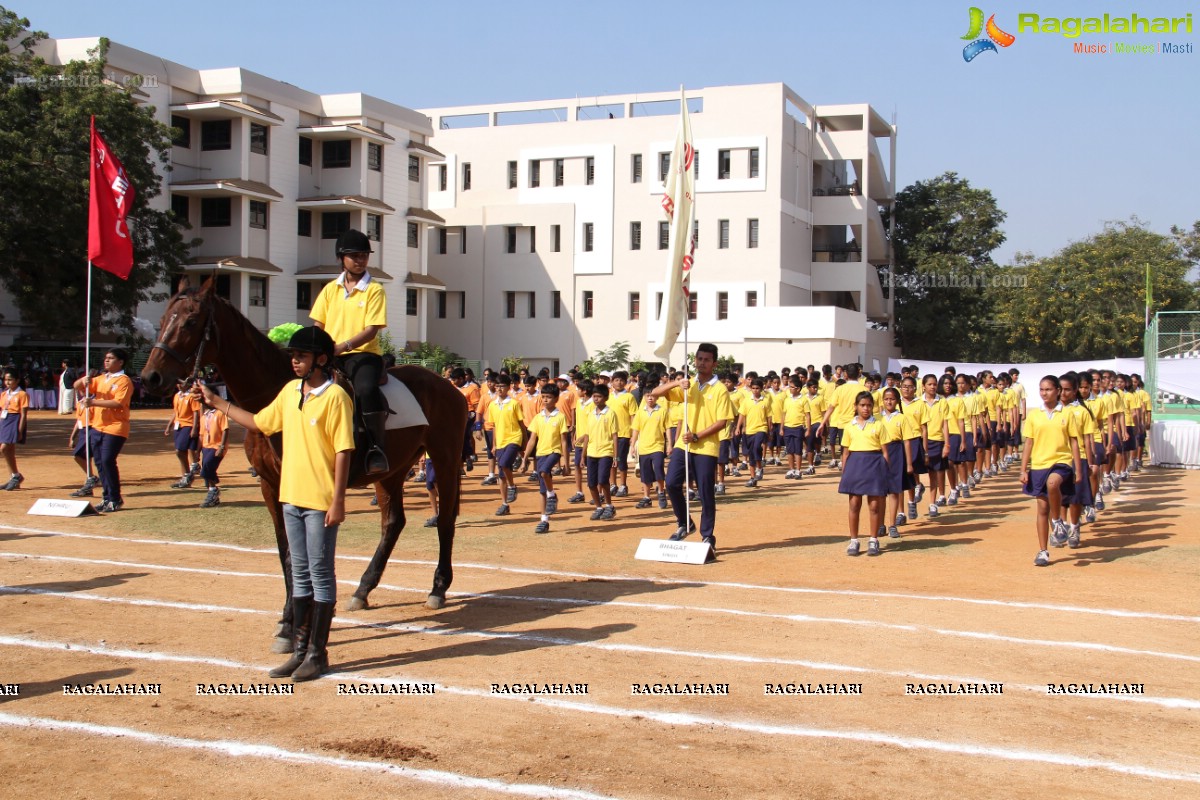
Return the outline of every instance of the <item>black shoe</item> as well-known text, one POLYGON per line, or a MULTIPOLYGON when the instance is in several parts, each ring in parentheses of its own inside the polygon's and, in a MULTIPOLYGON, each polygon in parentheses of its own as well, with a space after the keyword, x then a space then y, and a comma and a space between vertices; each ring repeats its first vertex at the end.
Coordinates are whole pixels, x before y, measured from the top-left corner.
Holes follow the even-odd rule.
POLYGON ((312 602, 311 630, 306 654, 302 664, 291 675, 293 682, 301 682, 315 679, 328 671, 327 645, 334 611, 334 603, 312 602))
POLYGON ((290 677, 304 662, 309 644, 310 632, 310 618, 313 601, 311 596, 292 598, 292 622, 294 634, 293 641, 293 652, 290 658, 283 664, 269 671, 268 675, 273 678, 279 678, 290 677))
POLYGON ((715 541, 715 537, 710 536, 702 539, 702 543, 705 543, 709 545, 709 549, 705 560, 705 564, 717 561, 715 541))
POLYGON ((389 466, 386 454, 383 448, 386 442, 386 424, 388 411, 362 413, 362 419, 370 441, 370 445, 365 457, 365 470, 367 475, 376 475, 385 473, 389 471, 389 466))
POLYGON ((689 519, 686 529, 682 526, 678 527, 674 534, 669 537, 669 541, 680 541, 684 539, 689 535, 696 532, 697 529, 694 520, 689 519))

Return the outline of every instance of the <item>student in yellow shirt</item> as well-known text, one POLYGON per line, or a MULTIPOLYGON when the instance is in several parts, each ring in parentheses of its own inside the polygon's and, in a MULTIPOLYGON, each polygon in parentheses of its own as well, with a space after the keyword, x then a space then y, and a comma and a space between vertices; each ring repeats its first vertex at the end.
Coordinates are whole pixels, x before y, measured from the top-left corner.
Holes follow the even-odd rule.
MULTIPOLYGON (((920 432, 903 409, 900 390, 893 386, 882 389, 882 410, 879 418, 888 430, 886 479, 887 489, 883 519, 885 524, 892 521, 885 530, 890 538, 900 538, 898 526, 905 523, 907 517, 900 511, 904 493, 912 490, 915 483, 913 473, 912 450, 908 445, 919 440, 920 432)), ((883 533, 882 524, 879 532, 883 533)))
POLYGON ((1088 478, 1093 501, 1091 506, 1084 509, 1084 520, 1089 523, 1095 522, 1098 511, 1102 510, 1102 501, 1100 493, 1100 480, 1101 472, 1107 458, 1107 451, 1104 441, 1103 433, 1107 426, 1107 405, 1094 390, 1099 375, 1084 371, 1079 374, 1079 397, 1091 414, 1094 424, 1095 430, 1087 448, 1089 468, 1088 478))
MULTIPOLYGON (((953 391, 953 379, 946 375, 941 380, 931 373, 922 377, 924 394, 921 401, 926 405, 928 419, 927 423, 926 460, 930 477, 930 501, 927 517, 936 518, 940 513, 938 509, 948 503, 947 486, 953 491, 954 483, 954 473, 948 456, 952 416, 948 398, 953 391)), ((920 494, 918 487, 918 503, 920 494)))
POLYGON ((1137 445, 1134 455, 1132 469, 1136 472, 1141 472, 1147 436, 1152 426, 1152 403, 1149 393, 1145 390, 1142 378, 1138 373, 1130 374, 1131 387, 1138 399, 1140 409, 1137 436, 1137 445))
POLYGON ((788 458, 788 469, 785 475, 785 479, 799 480, 802 474, 804 445, 808 430, 809 403, 804 394, 800 375, 794 374, 789 377, 788 395, 782 403, 780 419, 785 447, 788 458))
POLYGON ((586 449, 587 484, 595 507, 590 519, 595 520, 610 520, 616 517, 608 481, 617 447, 618 429, 617 414, 606 405, 610 395, 609 387, 603 383, 592 388, 592 409, 587 415, 587 430, 581 443, 586 449))
POLYGON ((513 381, 507 373, 502 373, 494 378, 495 395, 490 399, 486 414, 487 424, 491 425, 493 437, 493 451, 498 472, 502 503, 495 512, 496 517, 510 514, 510 504, 515 501, 517 492, 513 467, 520 455, 524 437, 523 415, 519 402, 510 396, 513 381))
POLYGON ((287 346, 296 380, 286 384, 270 404, 255 414, 220 399, 208 386, 200 385, 205 404, 223 408, 228 417, 242 426, 269 436, 282 431, 283 445, 279 499, 288 540, 293 584, 292 606, 295 631, 293 657, 268 673, 272 677, 292 677, 294 682, 313 680, 328 670, 327 646, 336 598, 335 552, 338 527, 345 517, 345 494, 353 445, 352 400, 334 381, 328 367, 334 356, 334 340, 319 327, 302 328, 293 335, 287 346))
POLYGON ((1039 382, 1039 394, 1043 406, 1029 411, 1023 425, 1024 446, 1022 451, 1021 470, 1022 491, 1037 501, 1036 532, 1040 550, 1035 559, 1035 566, 1047 566, 1050 562, 1048 548, 1049 533, 1052 519, 1056 529, 1061 524, 1062 498, 1073 496, 1076 478, 1081 475, 1081 461, 1078 447, 1079 429, 1075 416, 1065 410, 1060 400, 1060 384, 1057 376, 1046 376, 1039 382))
POLYGON ((338 278, 325 286, 314 303, 310 315, 316 327, 325 330, 335 342, 334 356, 340 357, 342 366, 353 386, 355 399, 371 443, 365 458, 367 474, 379 474, 389 471, 385 450, 387 410, 379 387, 383 364, 379 334, 387 325, 387 299, 383 287, 373 280, 368 270, 368 259, 372 251, 369 239, 363 232, 351 229, 339 236, 335 250, 341 272, 338 278))
MULTIPOLYGON (((212 508, 220 504, 220 482, 218 471, 227 449, 228 429, 228 419, 224 412, 212 406, 205 406, 199 422, 200 435, 199 437, 202 457, 201 472, 207 491, 206 497, 200 504, 200 508, 212 508)), ((202 403, 201 398, 192 393, 198 403, 202 403)))
POLYGON ((1064 407, 1065 412, 1073 415, 1079 431, 1078 447, 1080 460, 1080 471, 1071 496, 1064 494, 1062 502, 1068 509, 1069 521, 1062 521, 1056 530, 1050 530, 1049 539, 1051 546, 1060 547, 1067 543, 1072 549, 1080 546, 1081 521, 1086 509, 1090 509, 1094 501, 1091 489, 1089 460, 1096 430, 1095 420, 1087 406, 1082 401, 1080 376, 1073 372, 1069 372, 1059 377, 1060 389, 1060 400, 1064 407))
POLYGON ((746 488, 755 488, 763 476, 763 452, 772 423, 771 409, 772 403, 763 393, 764 384, 761 378, 754 377, 750 385, 750 396, 742 400, 735 436, 741 436, 752 473, 746 484, 746 488))
POLYGON ((163 436, 171 436, 174 431, 173 439, 175 452, 180 465, 182 476, 171 488, 180 489, 190 488, 196 475, 200 470, 199 422, 201 411, 201 402, 181 378, 178 382, 178 390, 172 400, 173 413, 164 430, 163 436))
POLYGON ((841 467, 840 452, 841 429, 855 417, 856 398, 864 387, 859 381, 860 373, 858 364, 850 364, 845 367, 846 382, 834 390, 817 434, 827 428, 830 435, 829 441, 833 460, 830 466, 835 469, 841 467))
POLYGON ((610 490, 615 497, 624 497, 628 496, 627 474, 632 432, 632 420, 638 411, 638 403, 633 393, 627 389, 628 373, 622 369, 613 373, 611 380, 609 406, 617 414, 618 428, 618 439, 610 485, 610 490))
POLYGON ((529 424, 529 437, 525 450, 525 458, 527 462, 532 454, 536 456, 535 473, 538 477, 541 502, 541 518, 534 532, 540 534, 549 532, 549 516, 557 511, 557 498, 553 484, 553 474, 561 459, 563 477, 570 476, 569 454, 571 446, 566 417, 557 407, 560 393, 557 385, 547 383, 540 389, 539 396, 542 409, 529 424))
POLYGON ((567 501, 572 504, 585 502, 586 498, 582 490, 587 471, 586 452, 586 437, 588 430, 589 418, 593 409, 592 395, 594 386, 590 380, 585 378, 578 381, 576 388, 576 403, 574 411, 575 427, 573 437, 573 462, 575 470, 575 492, 567 501))
POLYGON ((768 441, 770 452, 766 464, 776 466, 782 464, 786 449, 782 431, 782 423, 784 416, 784 404, 789 394, 786 383, 778 376, 772 372, 768 377, 769 386, 767 394, 772 403, 772 426, 768 441))
POLYGON ((862 501, 865 495, 868 503, 870 539, 867 552, 869 556, 880 555, 878 532, 882 525, 884 497, 887 493, 888 454, 885 447, 890 440, 890 432, 884 422, 872 415, 874 401, 870 391, 860 391, 855 398, 856 414, 841 431, 845 460, 838 491, 849 496, 849 512, 848 521, 850 537, 846 555, 857 556, 860 551, 858 535, 862 501))
POLYGON ((928 432, 929 412, 928 407, 924 401, 916 397, 916 378, 909 373, 900 382, 901 408, 909 423, 905 437, 906 459, 911 466, 910 473, 911 479, 905 487, 908 499, 907 514, 897 514, 896 525, 902 525, 917 519, 917 508, 923 489, 920 483, 920 476, 928 473, 925 454, 928 449, 928 432))
MULTIPOLYGON (((665 482, 665 464, 668 412, 652 393, 646 391, 644 399, 632 423, 631 449, 638 460, 640 476, 643 484, 643 496, 636 504, 636 508, 649 508, 652 503, 650 495, 651 486, 656 486, 659 509, 667 509, 667 500, 665 482)), ((654 374, 649 384, 656 387, 659 383, 658 374, 654 374)))
POLYGON ((804 475, 814 475, 817 467, 820 463, 822 443, 820 432, 821 424, 827 410, 827 403, 824 395, 820 391, 819 382, 814 379, 810 378, 806 386, 807 392, 805 409, 807 429, 805 439, 805 447, 807 451, 810 466, 805 470, 804 475))

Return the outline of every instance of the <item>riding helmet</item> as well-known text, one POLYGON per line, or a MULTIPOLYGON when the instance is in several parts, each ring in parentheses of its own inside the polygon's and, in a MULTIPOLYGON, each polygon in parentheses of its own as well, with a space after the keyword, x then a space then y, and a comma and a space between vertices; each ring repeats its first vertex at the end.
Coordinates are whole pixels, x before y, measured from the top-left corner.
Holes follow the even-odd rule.
POLYGON ((319 328, 313 326, 302 328, 294 333, 290 339, 285 349, 318 354, 324 354, 331 360, 334 356, 335 343, 327 332, 319 328))
POLYGON ((373 253, 368 237, 360 231, 351 228, 339 236, 336 243, 336 257, 340 258, 347 254, 362 253, 373 253))

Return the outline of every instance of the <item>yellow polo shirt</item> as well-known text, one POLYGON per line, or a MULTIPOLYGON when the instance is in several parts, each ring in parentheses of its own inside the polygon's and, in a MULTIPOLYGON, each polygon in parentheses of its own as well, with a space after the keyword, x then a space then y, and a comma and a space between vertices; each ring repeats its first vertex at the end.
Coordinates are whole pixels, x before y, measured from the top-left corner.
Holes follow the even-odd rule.
POLYGON ((544 411, 535 415, 530 425, 530 433, 537 436, 537 442, 535 454, 540 457, 556 453, 562 453, 562 438, 568 428, 566 416, 556 408, 548 414, 544 411))
POLYGON ((845 428, 856 415, 855 399, 858 394, 864 390, 863 384, 857 381, 847 381, 836 388, 828 405, 834 409, 830 419, 830 427, 839 428, 845 428))
POLYGON ((1032 448, 1030 452, 1030 469, 1037 470, 1049 469, 1057 464, 1063 464, 1073 467, 1073 461, 1069 442, 1080 435, 1075 415, 1065 411, 1061 403, 1051 411, 1044 407, 1028 410, 1027 416, 1022 426, 1022 436, 1032 441, 1032 448))
POLYGON ((782 423, 785 428, 800 428, 808 425, 806 417, 809 413, 810 404, 807 396, 803 394, 786 397, 783 403, 782 416, 782 423))
MULTIPOLYGON (((687 391, 687 430, 695 434, 714 425, 720 421, 729 422, 735 419, 735 413, 730 394, 726 388, 715 376, 702 387, 693 379, 687 391)), ((686 445, 681 434, 676 444, 676 448, 684 451, 715 458, 719 456, 721 433, 727 431, 729 425, 725 425, 716 433, 697 440, 686 445)), ((673 387, 666 396, 670 403, 679 403, 682 411, 685 391, 679 387, 673 387)))
POLYGON ((768 432, 771 422, 771 401, 766 397, 760 396, 757 400, 751 396, 743 399, 740 412, 746 419, 743 433, 749 435, 768 432))
POLYGON ((523 442, 522 419, 522 410, 519 402, 510 396, 502 400, 498 396, 491 399, 487 411, 487 418, 492 424, 494 448, 498 450, 511 445, 520 446, 523 442))
POLYGON ((594 458, 613 457, 615 454, 613 438, 618 434, 618 420, 616 412, 606 405, 603 409, 593 409, 587 414, 588 420, 588 433, 587 457, 594 458))
MULTIPOLYGON (((386 295, 381 285, 370 278, 369 272, 347 292, 343 283, 345 276, 344 272, 338 279, 326 285, 319 294, 310 313, 310 318, 320 323, 336 343, 340 343, 361 332, 369 325, 386 326, 386 295)), ((377 337, 349 352, 383 354, 377 337)))
POLYGON ((856 418, 851 421, 842 431, 842 447, 852 452, 882 452, 883 446, 892 440, 892 434, 883 420, 873 416, 864 422, 856 418))
POLYGON ((632 429, 632 420, 638 411, 638 403, 632 392, 627 390, 619 393, 612 392, 607 406, 612 408, 617 415, 619 438, 630 438, 632 429))
POLYGON ((639 454, 644 455, 652 453, 665 453, 666 447, 666 431, 668 426, 669 412, 664 408, 660 399, 652 409, 643 404, 639 409, 632 422, 632 429, 638 432, 637 449, 639 454))

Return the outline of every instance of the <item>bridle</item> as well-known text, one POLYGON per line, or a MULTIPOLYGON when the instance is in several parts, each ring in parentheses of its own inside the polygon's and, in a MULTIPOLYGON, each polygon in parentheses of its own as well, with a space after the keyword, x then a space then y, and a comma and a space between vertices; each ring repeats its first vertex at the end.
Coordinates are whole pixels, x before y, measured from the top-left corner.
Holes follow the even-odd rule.
POLYGON ((165 337, 174 325, 179 315, 173 313, 161 332, 159 340, 153 344, 151 349, 161 350, 169 356, 177 361, 186 369, 187 363, 192 360, 193 366, 188 382, 193 384, 199 375, 205 349, 209 342, 216 338, 219 347, 219 331, 215 326, 215 313, 213 308, 204 302, 200 300, 200 308, 209 312, 202 335, 195 351, 191 356, 186 357, 170 346, 165 343, 165 337))

